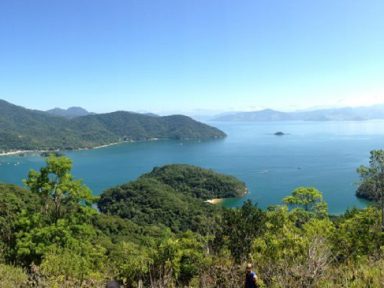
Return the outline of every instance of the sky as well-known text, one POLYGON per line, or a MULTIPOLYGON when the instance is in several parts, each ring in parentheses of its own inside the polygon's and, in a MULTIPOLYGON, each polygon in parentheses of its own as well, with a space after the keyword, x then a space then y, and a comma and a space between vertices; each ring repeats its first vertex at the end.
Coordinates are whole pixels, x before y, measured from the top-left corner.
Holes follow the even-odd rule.
POLYGON ((296 0, 18 0, 0 0, 0 98, 25 107, 44 110, 57 107, 81 106, 93 112, 107 112, 120 110, 162 113, 193 113, 260 110, 267 107, 287 111, 317 107, 333 107, 371 105, 384 102, 384 0, 324 0, 318 1, 296 0))

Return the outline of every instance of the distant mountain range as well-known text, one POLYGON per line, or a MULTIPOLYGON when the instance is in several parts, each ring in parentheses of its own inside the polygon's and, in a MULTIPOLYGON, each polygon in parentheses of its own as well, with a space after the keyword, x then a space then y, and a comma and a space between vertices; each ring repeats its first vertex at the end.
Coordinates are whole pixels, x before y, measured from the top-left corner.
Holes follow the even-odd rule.
POLYGON ((64 117, 70 119, 78 117, 90 115, 95 113, 88 112, 87 110, 81 107, 71 107, 67 109, 56 108, 48 110, 46 112, 52 115, 64 117))
POLYGON ((28 109, 0 100, 0 151, 25 150, 41 150, 90 148, 124 141, 143 141, 157 139, 212 139, 226 137, 225 133, 218 129, 196 121, 186 116, 181 115, 163 116, 164 117, 121 111, 103 114, 93 114, 70 119, 53 115, 47 112, 28 109))
POLYGON ((213 120, 218 121, 356 121, 378 119, 384 119, 384 104, 366 107, 347 108, 327 109, 323 109, 308 111, 286 112, 282 112, 269 109, 251 112, 243 112, 227 113, 216 116, 213 120))

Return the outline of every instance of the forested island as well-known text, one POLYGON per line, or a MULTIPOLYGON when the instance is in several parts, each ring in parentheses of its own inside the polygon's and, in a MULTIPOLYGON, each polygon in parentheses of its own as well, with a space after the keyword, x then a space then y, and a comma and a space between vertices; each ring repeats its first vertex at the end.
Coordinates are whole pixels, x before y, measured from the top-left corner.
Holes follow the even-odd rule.
POLYGON ((188 140, 199 140, 225 138, 225 133, 216 128, 207 125, 182 115, 174 115, 161 117, 152 115, 121 111, 103 114, 94 114, 70 118, 56 116, 46 112, 28 109, 0 100, 0 153, 5 152, 23 150, 69 150, 94 147, 127 141, 143 141, 165 139, 188 140))
POLYGON ((164 225, 170 228, 172 232, 177 232, 190 230, 195 231, 205 231, 211 223, 207 220, 213 217, 217 211, 218 207, 206 203, 205 200, 217 198, 230 198, 243 196, 247 190, 245 184, 233 177, 216 173, 212 171, 189 165, 167 165, 162 167, 154 168, 153 171, 142 176, 137 180, 121 186, 109 189, 101 195, 98 205, 101 212, 111 215, 116 215, 125 219, 129 219, 139 225, 148 224, 164 225))
MULTIPOLYGON (((31 170, 25 181, 25 188, 4 184, 0 184, 0 287, 104 287, 107 280, 114 279, 127 287, 242 287, 245 263, 252 261, 258 274, 260 287, 382 287, 384 276, 382 269, 384 265, 384 229, 380 206, 373 205, 363 209, 352 209, 339 216, 330 216, 320 191, 312 187, 299 187, 282 200, 282 204, 262 210, 248 200, 241 208, 229 209, 208 204, 204 200, 214 197, 236 197, 244 194, 245 184, 235 178, 190 165, 168 165, 156 168, 134 181, 105 191, 101 197, 95 197, 81 181, 73 178, 71 171, 72 163, 68 157, 51 155, 46 160, 46 165, 38 171, 31 170)), ((375 174, 376 162, 371 162, 367 168, 370 172, 361 174, 363 182, 370 181, 377 186, 382 184, 383 179, 375 174)), ((384 163, 384 151, 373 151, 371 157, 384 163)))

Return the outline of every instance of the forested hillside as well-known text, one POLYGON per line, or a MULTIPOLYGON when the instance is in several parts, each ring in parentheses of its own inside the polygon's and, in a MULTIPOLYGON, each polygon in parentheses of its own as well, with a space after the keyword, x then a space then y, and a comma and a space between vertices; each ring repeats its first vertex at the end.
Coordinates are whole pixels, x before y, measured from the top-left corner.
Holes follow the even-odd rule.
POLYGON ((216 198, 228 198, 244 196, 247 190, 245 183, 239 181, 239 180, 232 176, 220 174, 214 171, 201 168, 194 166, 183 164, 175 164, 171 165, 167 165, 160 167, 156 167, 149 173, 143 175, 141 179, 153 178, 163 183, 168 185, 178 192, 197 198, 205 200, 216 198))
POLYGON ((226 137, 225 133, 213 127, 204 124, 182 115, 159 117, 129 112, 120 111, 111 113, 90 115, 68 119, 40 111, 26 109, 0 100, 0 151, 23 150, 42 150, 91 148, 96 146, 125 141, 142 141, 154 139, 213 139, 226 137))
POLYGON ((189 230, 202 232, 208 230, 212 224, 210 221, 218 212, 219 208, 208 203, 204 202, 204 200, 215 198, 221 198, 240 197, 245 193, 246 189, 245 184, 233 177, 216 173, 212 171, 188 165, 169 165, 156 168, 151 172, 142 176, 137 180, 121 186, 109 189, 101 195, 98 205, 101 212, 112 215, 116 215, 134 222, 141 225, 148 224, 164 225, 169 228, 174 232, 186 231, 189 230))
POLYGON ((264 211, 249 202, 237 209, 227 209, 208 205, 204 200, 208 197, 224 196, 231 191, 235 197, 244 187, 241 182, 233 178, 195 167, 180 165, 173 165, 156 168, 151 172, 128 184, 108 190, 100 199, 95 198, 87 187, 71 175, 71 160, 65 157, 50 156, 45 167, 38 171, 31 171, 25 181, 27 189, 5 184, 0 185, 0 287, 104 287, 107 280, 116 279, 125 287, 243 287, 245 262, 253 262, 259 278, 258 283, 262 287, 384 287, 384 232, 380 207, 373 205, 364 209, 352 209, 339 216, 328 216, 327 207, 320 191, 311 187, 299 187, 282 200, 282 204, 271 207, 264 211), (100 212, 93 208, 97 201, 101 207, 100 212), (217 185, 210 183, 216 179, 217 185), (189 221, 199 218, 197 222, 189 221))

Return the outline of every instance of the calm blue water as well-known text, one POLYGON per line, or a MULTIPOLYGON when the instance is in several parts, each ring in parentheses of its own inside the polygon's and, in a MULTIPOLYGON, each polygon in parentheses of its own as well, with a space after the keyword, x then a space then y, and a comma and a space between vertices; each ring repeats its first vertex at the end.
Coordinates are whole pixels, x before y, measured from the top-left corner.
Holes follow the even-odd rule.
MULTIPOLYGON (((143 143, 123 144, 100 149, 65 153, 74 161, 74 176, 82 179, 96 194, 100 194, 104 189, 127 182, 150 170, 154 167, 169 163, 189 163, 236 176, 247 184, 250 193, 242 199, 226 201, 225 206, 238 206, 246 199, 251 199, 263 208, 280 203, 282 198, 291 193, 294 188, 300 186, 314 186, 323 192, 331 213, 341 213, 349 207, 363 207, 366 203, 354 197, 358 176, 355 170, 361 164, 367 164, 370 149, 384 149, 384 121, 368 121, 364 122, 276 122, 254 123, 226 123, 214 122, 208 123, 225 131, 229 135, 225 140, 193 142, 164 141, 143 143), (278 130, 290 134, 280 137, 272 135, 278 130)), ((26 157, 13 156, 0 157, 0 181, 11 183, 21 184, 21 179, 25 178, 29 169, 36 169, 43 165, 43 158, 30 155, 26 157)))

